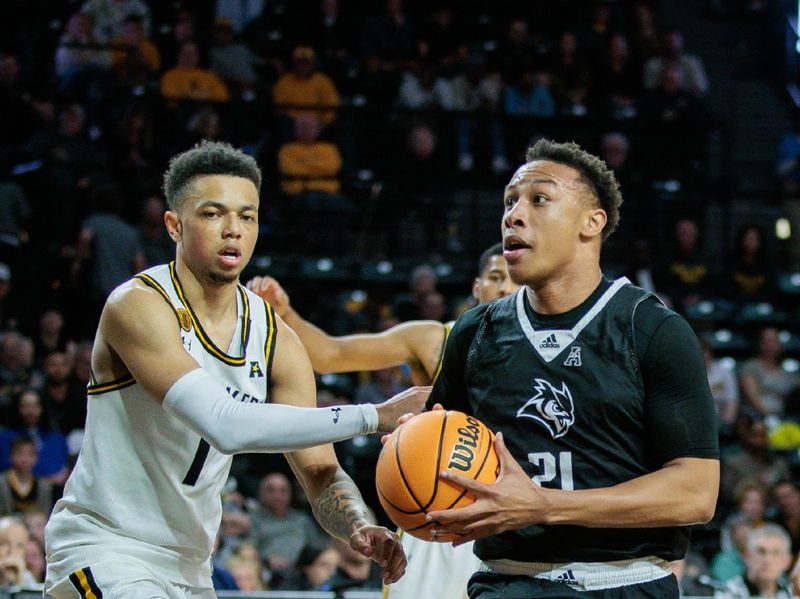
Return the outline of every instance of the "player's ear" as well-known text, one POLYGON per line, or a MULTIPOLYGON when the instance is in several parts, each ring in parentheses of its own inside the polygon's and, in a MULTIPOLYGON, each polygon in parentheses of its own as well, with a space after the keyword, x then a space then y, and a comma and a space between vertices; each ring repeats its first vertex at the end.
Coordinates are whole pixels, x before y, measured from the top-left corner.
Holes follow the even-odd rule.
POLYGON ((170 236, 173 241, 176 242, 180 241, 182 237, 182 224, 178 216, 177 212, 170 211, 166 211, 164 217, 165 225, 170 236))
POLYGON ((472 290, 472 297, 477 300, 479 300, 481 283, 481 278, 477 277, 473 279, 472 290))
POLYGON ((583 216, 584 220, 581 234, 586 237, 595 237, 601 234, 607 222, 607 215, 605 211, 599 208, 595 208, 590 210, 585 211, 583 216))

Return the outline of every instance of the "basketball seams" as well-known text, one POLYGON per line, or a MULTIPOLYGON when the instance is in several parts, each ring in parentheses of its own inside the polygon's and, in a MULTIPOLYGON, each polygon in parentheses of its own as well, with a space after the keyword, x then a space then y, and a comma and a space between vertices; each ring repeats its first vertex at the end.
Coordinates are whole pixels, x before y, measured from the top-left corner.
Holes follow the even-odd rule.
POLYGON ((445 411, 440 426, 439 442, 437 447, 436 468, 434 474, 434 480, 432 494, 425 506, 421 506, 424 511, 435 501, 438 492, 439 476, 441 469, 442 448, 447 427, 447 421, 451 411, 445 411))
POLYGON ((409 493, 412 499, 419 507, 421 511, 425 512, 425 507, 422 503, 416 496, 413 490, 409 484, 400 458, 400 439, 402 432, 402 426, 397 429, 397 437, 395 443, 395 458, 398 471, 399 472, 404 485, 409 493))

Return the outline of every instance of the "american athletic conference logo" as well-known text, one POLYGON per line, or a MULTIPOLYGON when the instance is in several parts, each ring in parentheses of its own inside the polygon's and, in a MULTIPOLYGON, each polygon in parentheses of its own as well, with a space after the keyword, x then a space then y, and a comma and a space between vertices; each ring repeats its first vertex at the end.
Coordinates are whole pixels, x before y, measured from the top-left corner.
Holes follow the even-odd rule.
POLYGON ((537 393, 527 401, 517 412, 517 418, 531 418, 540 422, 549 430, 553 438, 558 438, 566 434, 575 420, 574 413, 574 406, 570 390, 564 381, 560 390, 544 379, 536 378, 534 389, 537 393))

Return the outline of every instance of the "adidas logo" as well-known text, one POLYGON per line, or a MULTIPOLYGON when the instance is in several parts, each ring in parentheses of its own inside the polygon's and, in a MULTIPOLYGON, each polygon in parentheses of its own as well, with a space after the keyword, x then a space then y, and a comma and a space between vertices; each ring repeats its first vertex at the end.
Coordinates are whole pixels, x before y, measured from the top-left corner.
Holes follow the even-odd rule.
POLYGON ((575 585, 579 584, 574 575, 572 570, 568 570, 555 578, 556 581, 566 584, 571 585, 575 585))
POLYGON ((544 340, 540 343, 539 348, 542 349, 557 349, 561 347, 557 340, 555 334, 551 334, 544 340))

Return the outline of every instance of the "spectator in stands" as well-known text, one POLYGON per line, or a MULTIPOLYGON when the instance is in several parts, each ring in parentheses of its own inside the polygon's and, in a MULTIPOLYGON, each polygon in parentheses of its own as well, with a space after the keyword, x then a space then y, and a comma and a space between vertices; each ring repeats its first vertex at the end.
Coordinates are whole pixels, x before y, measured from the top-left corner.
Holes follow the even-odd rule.
POLYGON ((426 62, 414 68, 402 72, 397 102, 398 107, 403 110, 434 112, 442 109, 448 103, 452 93, 449 81, 442 77, 437 76, 436 68, 431 64, 426 62))
POLYGON ((352 548, 349 544, 338 539, 333 539, 334 546, 338 551, 341 557, 339 564, 334 573, 327 581, 320 586, 320 590, 327 591, 333 591, 338 594, 348 590, 363 589, 380 589, 382 585, 378 569, 372 566, 371 560, 352 548))
POLYGON ((145 34, 149 35, 151 28, 150 8, 143 0, 86 0, 81 7, 81 12, 88 15, 94 24, 95 31, 102 40, 109 41, 122 36, 127 18, 133 16, 138 17, 142 22, 145 34))
POLYGON ((340 192, 340 181, 339 177, 342 166, 342 159, 336 145, 330 142, 318 140, 321 130, 320 122, 313 113, 305 113, 297 116, 295 120, 295 129, 296 141, 285 144, 280 148, 278 156, 278 165, 281 178, 281 188, 284 193, 293 196, 308 192, 336 195, 340 192))
POLYGON ((303 547, 311 541, 318 538, 319 534, 311 519, 306 513, 291 507, 292 491, 290 481, 284 474, 276 472, 266 475, 260 483, 258 496, 259 504, 258 509, 252 513, 252 538, 258 550, 259 557, 266 562, 273 573, 279 574, 293 567, 303 547))
POLYGON ((174 64, 178 61, 178 57, 181 46, 185 43, 190 42, 198 43, 198 39, 194 16, 190 10, 182 9, 176 12, 174 21, 172 24, 170 37, 162 41, 160 45, 162 52, 162 64, 174 64))
POLYGON ((8 423, 8 419, 13 412, 11 409, 12 397, 24 390, 26 387, 41 384, 40 378, 33 368, 33 345, 30 339, 15 331, 8 331, 0 339, 0 413, 7 417, 3 420, 8 423))
MULTIPOLYGON (((131 200, 130 207, 141 197, 160 186, 160 174, 156 167, 159 160, 159 153, 164 150, 156 145, 156 125, 153 111, 147 103, 134 102, 126 107, 114 134, 113 149, 113 172, 121 187, 125 191, 126 199, 131 200)), ((131 215, 131 211, 126 213, 131 215)))
POLYGON ((87 14, 79 12, 70 16, 55 53, 54 68, 62 92, 68 95, 85 94, 91 86, 93 92, 108 81, 107 75, 113 63, 113 55, 111 50, 99 36, 95 35, 91 17, 87 14))
POLYGON ((280 589, 305 591, 318 590, 327 582, 336 571, 342 558, 335 546, 328 541, 317 541, 306 545, 299 554, 293 576, 279 584, 280 589))
POLYGON ((742 226, 737 234, 732 258, 728 261, 729 269, 727 278, 729 287, 730 299, 743 303, 752 302, 774 302, 776 298, 775 278, 770 266, 765 246, 764 232, 762 228, 753 224, 742 226))
MULTIPOLYGON (((28 240, 28 234, 25 227, 31 215, 31 209, 23 189, 7 177, 7 171, 0 162, 0 263, 4 264, 10 269, 9 275, 18 268, 23 243, 28 240)), ((0 312, 0 328, 2 328, 2 316, 0 312)))
POLYGON ((735 517, 742 516, 746 518, 751 527, 759 527, 764 524, 771 490, 758 480, 746 479, 735 487, 734 494, 734 508, 732 513, 723 523, 720 533, 720 546, 723 550, 732 548, 734 544, 733 534, 731 523, 735 517))
POLYGON ((251 21, 260 17, 268 0, 216 0, 215 5, 215 15, 218 20, 225 20, 229 22, 234 33, 239 34, 243 32, 246 27, 251 21))
POLYGON ((97 182, 91 193, 92 211, 83 223, 77 240, 75 259, 72 266, 72 276, 75 281, 85 281, 89 288, 87 294, 91 302, 90 310, 92 315, 99 316, 100 309, 111 291, 133 275, 145 269, 145 259, 136 229, 120 217, 123 200, 119 189, 113 182, 106 180, 97 182))
POLYGON ((46 571, 46 559, 44 545, 33 538, 29 538, 26 546, 25 555, 25 562, 26 568, 31 574, 36 583, 43 583, 46 571))
POLYGON ((421 320, 421 304, 425 297, 432 293, 436 292, 437 278, 436 274, 433 268, 425 263, 417 266, 411 271, 409 281, 409 292, 401 295, 397 297, 392 308, 393 314, 402 322, 410 320, 421 320))
POLYGON ((776 481, 790 477, 789 463, 782 457, 771 452, 768 444, 766 424, 761 416, 748 411, 742 411, 736 419, 736 432, 738 441, 741 447, 739 451, 728 456, 723 455, 722 460, 720 493, 719 502, 723 507, 735 505, 735 489, 746 481, 756 481, 767 487, 771 487, 776 481))
POLYGON ((774 518, 775 522, 783 527, 789 534, 791 541, 791 550, 794 555, 800 550, 800 489, 796 483, 790 478, 778 480, 773 486, 772 491, 773 497, 778 508, 778 515, 774 518))
POLYGON ((554 82, 553 88, 557 101, 561 107, 562 113, 568 116, 582 117, 588 113, 588 98, 592 81, 592 72, 580 50, 580 44, 577 34, 571 30, 561 32, 552 65, 554 82))
POLYGON ((524 69, 532 65, 535 53, 535 48, 528 21, 524 18, 516 17, 509 20, 506 27, 505 36, 501 41, 497 53, 503 78, 507 81, 515 80, 524 69))
POLYGON ((536 68, 526 65, 514 79, 514 83, 508 85, 505 90, 504 99, 504 105, 505 113, 510 116, 522 116, 542 118, 554 117, 556 113, 556 105, 552 90, 552 75, 550 71, 544 68, 536 68))
POLYGON ((215 591, 232 590, 239 590, 234 577, 224 566, 222 560, 219 559, 218 549, 220 544, 220 534, 217 534, 214 542, 214 549, 212 553, 212 584, 215 591))
POLYGON ((38 320, 38 325, 33 338, 35 356, 38 358, 37 365, 41 365, 44 356, 53 351, 61 351, 72 355, 75 349, 74 342, 68 337, 66 329, 63 315, 59 309, 51 308, 42 312, 38 320))
POLYGON ((398 73, 403 69, 411 66, 417 58, 416 33, 405 12, 403 0, 386 0, 383 14, 370 17, 366 20, 362 37, 363 43, 363 54, 367 71, 371 73, 398 73))
POLYGON ((698 97, 705 95, 708 90, 708 81, 703 64, 699 58, 691 54, 684 52, 684 42, 682 33, 676 29, 672 29, 665 32, 663 38, 662 55, 649 59, 644 68, 644 86, 648 89, 655 89, 667 69, 673 68, 679 71, 680 89, 698 97))
POLYGON ((18 518, 10 516, 0 517, 0 590, 7 592, 15 587, 35 585, 36 581, 25 565, 25 553, 29 537, 27 530, 23 524, 18 518))
POLYGON ((256 559, 246 559, 234 556, 227 561, 226 567, 233 577, 237 586, 239 591, 247 592, 262 591, 267 589, 262 580, 262 567, 260 562, 256 559))
POLYGON ((655 280, 656 278, 654 262, 652 256, 652 249, 650 241, 645 238, 638 238, 631 241, 626 251, 627 261, 624 272, 624 275, 634 284, 649 292, 656 292, 655 280))
POLYGON ((780 599, 790 599, 792 595, 785 577, 791 564, 790 540, 785 530, 776 525, 769 524, 751 531, 748 537, 745 555, 746 573, 729 581, 723 589, 714 592, 715 599, 742 599, 753 597, 780 599))
POLYGON ((759 334, 758 349, 756 355, 744 363, 740 368, 739 375, 743 398, 751 408, 766 416, 770 415, 781 416, 784 412, 784 402, 789 393, 800 385, 800 377, 796 374, 782 369, 783 348, 777 328, 771 327, 764 327, 759 334))
POLYGON ((462 24, 457 22, 454 12, 454 8, 442 2, 432 7, 422 28, 419 44, 421 57, 433 64, 438 68, 447 70, 451 68, 460 60, 459 56, 463 42, 462 24))
POLYGON ((72 357, 65 352, 55 351, 46 355, 43 362, 45 381, 42 391, 42 402, 52 430, 68 435, 72 430, 84 428, 86 416, 86 397, 85 388, 80 387, 71 376, 72 364, 72 357))
POLYGON ((713 557, 711 564, 711 576, 720 583, 725 583, 746 573, 746 567, 745 556, 747 548, 747 542, 750 532, 755 528, 750 520, 745 514, 735 513, 726 520, 725 525, 730 539, 727 548, 722 547, 713 557))
POLYGON ((359 67, 355 45, 355 41, 358 37, 354 23, 347 15, 342 13, 340 4, 338 0, 321 0, 319 4, 320 10, 313 24, 309 39, 313 41, 318 52, 322 70, 329 74, 335 82, 339 86, 358 72, 359 67))
POLYGON ((607 50, 600 61, 596 75, 594 91, 600 104, 604 106, 608 114, 617 121, 635 117, 638 113, 638 101, 642 94, 641 77, 641 68, 635 61, 630 52, 627 38, 621 32, 610 36, 607 50))
POLYGON ((48 519, 48 513, 36 507, 27 509, 23 514, 22 519, 24 524, 29 533, 30 538, 34 540, 44 547, 45 541, 45 529, 48 519))
POLYGON ((67 242, 67 236, 73 236, 77 224, 75 220, 80 213, 76 208, 82 204, 93 177, 106 168, 107 162, 107 151, 101 142, 88 137, 86 110, 82 104, 74 103, 61 109, 58 116, 58 131, 40 130, 28 143, 27 148, 32 156, 44 160, 47 184, 54 186, 50 192, 54 196, 44 201, 44 209, 48 211, 48 217, 39 232, 58 242, 67 242))
POLYGON ((186 41, 179 47, 177 61, 175 67, 165 72, 161 79, 161 93, 167 100, 227 102, 230 97, 227 87, 217 74, 210 70, 200 67, 200 57, 197 44, 192 41, 186 41))
POLYGON ((486 131, 490 150, 492 171, 497 174, 507 171, 509 167, 505 145, 505 136, 502 122, 499 115, 502 83, 499 71, 487 72, 486 57, 474 51, 467 56, 462 70, 449 80, 449 94, 441 98, 444 110, 456 114, 456 139, 459 169, 463 171, 471 171, 474 165, 474 143, 477 131, 481 130, 486 131))
POLYGON ((122 34, 111 41, 111 46, 114 50, 114 66, 119 81, 125 86, 145 85, 157 74, 161 67, 161 56, 155 44, 147 37, 142 17, 137 15, 132 15, 125 18, 123 25, 122 34))
POLYGON ((202 106, 195 110, 189 118, 186 126, 188 142, 186 145, 191 146, 203 140, 219 140, 222 136, 221 118, 219 112, 212 107, 208 106, 202 106))
POLYGON ((425 295, 419 303, 419 312, 422 320, 430 320, 442 322, 448 320, 447 313, 447 308, 444 297, 441 293, 435 291, 425 295))
POLYGON ((675 222, 672 254, 663 268, 663 280, 657 283, 671 299, 679 310, 684 310, 686 306, 694 304, 708 297, 712 284, 712 275, 708 261, 701 251, 700 228, 697 221, 691 218, 680 218, 675 222))
POLYGON ((15 441, 20 438, 26 438, 34 443, 36 452, 32 474, 37 477, 45 478, 60 485, 66 480, 68 457, 67 441, 64 434, 51 430, 46 417, 39 392, 33 389, 28 389, 14 397, 12 417, 9 423, 9 429, 0 433, 0 467, 4 468, 13 467, 13 449, 15 441))
POLYGON ((0 514, 13 514, 20 515, 30 508, 38 508, 47 513, 51 511, 54 502, 52 484, 45 479, 37 476, 33 473, 38 457, 35 441, 28 437, 18 437, 11 443, 10 452, 10 467, 0 474, 0 514))
POLYGON ((354 400, 357 404, 367 403, 378 404, 383 402, 405 388, 405 386, 397 375, 396 369, 392 368, 387 368, 373 371, 369 373, 369 380, 360 384, 357 389, 354 400))
MULTIPOLYGON (((11 280, 12 276, 11 268, 6 263, 0 262, 0 332, 15 329, 18 325, 18 313, 17 308, 14 302, 14 298, 11 293, 12 289, 12 284, 11 280)), ((2 384, 0 378, 0 385, 2 384)))
POLYGON ((655 10, 650 0, 637 1, 633 8, 633 29, 631 35, 631 41, 636 55, 639 62, 643 63, 657 55, 660 50, 660 42, 658 29, 656 25, 655 14, 655 10))
POLYGON ((24 143, 45 121, 42 111, 33 97, 24 77, 25 73, 21 67, 18 55, 6 48, 0 52, 0 112, 3 116, 0 120, 0 148, 7 152, 12 153, 18 149, 18 144, 24 143))
POLYGON ((701 337, 700 342, 704 355, 709 386, 714 401, 719 423, 720 434, 730 435, 739 407, 739 393, 738 382, 733 369, 722 365, 720 361, 715 359, 713 348, 705 338, 701 337))
POLYGON ((214 22, 213 35, 213 44, 210 50, 210 62, 212 70, 225 81, 229 88, 240 93, 251 91, 259 86, 259 77, 257 68, 261 61, 245 44, 236 41, 232 20, 219 18, 214 22))
POLYGON ((166 207, 162 198, 158 195, 150 195, 144 200, 141 219, 138 230, 146 266, 152 266, 167 263, 174 258, 174 244, 167 231, 164 221, 164 215, 166 207))
POLYGON ((273 88, 274 103, 280 114, 293 119, 299 116, 311 114, 315 116, 323 126, 328 125, 335 120, 340 101, 338 91, 330 78, 325 74, 315 70, 314 63, 315 51, 309 46, 297 46, 292 53, 292 66, 291 71, 281 76, 273 88))

